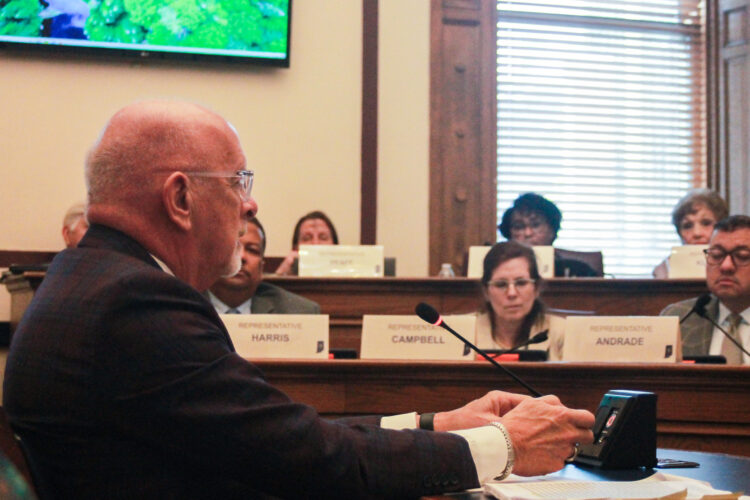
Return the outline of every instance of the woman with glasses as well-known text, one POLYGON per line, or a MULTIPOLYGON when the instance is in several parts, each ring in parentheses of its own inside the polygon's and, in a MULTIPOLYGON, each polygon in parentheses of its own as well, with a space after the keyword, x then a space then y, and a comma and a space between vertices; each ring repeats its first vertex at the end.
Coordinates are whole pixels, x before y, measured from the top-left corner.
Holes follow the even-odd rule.
POLYGON ((548 340, 531 346, 532 349, 548 350, 549 359, 560 359, 562 347, 562 331, 551 326, 562 325, 561 321, 552 321, 555 317, 546 313, 545 307, 539 296, 542 283, 533 250, 527 245, 514 241, 496 243, 486 255, 483 265, 483 273, 481 281, 484 304, 477 319, 476 330, 476 343, 480 348, 507 350, 521 345, 540 332, 548 331, 548 340))
MULTIPOLYGON (((520 242, 532 246, 551 246, 557 237, 561 225, 562 213, 554 203, 539 194, 533 193, 526 193, 521 195, 514 201, 512 206, 505 211, 498 229, 506 239, 520 242)), ((601 274, 583 261, 561 255, 560 249, 555 249, 555 277, 597 277, 601 274)))
MULTIPOLYGON (((708 244, 715 225, 718 221, 728 216, 728 206, 718 193, 708 189, 696 189, 688 192, 675 206, 672 213, 672 221, 683 245, 703 245, 708 244)), ((655 279, 668 279, 669 271, 668 258, 665 258, 652 272, 655 279)))

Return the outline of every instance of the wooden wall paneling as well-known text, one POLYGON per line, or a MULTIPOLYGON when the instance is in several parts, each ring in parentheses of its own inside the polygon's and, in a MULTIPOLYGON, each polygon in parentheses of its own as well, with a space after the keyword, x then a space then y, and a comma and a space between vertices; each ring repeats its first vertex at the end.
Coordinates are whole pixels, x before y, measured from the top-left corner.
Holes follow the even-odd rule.
POLYGON ((485 30, 487 24, 493 25, 494 5, 490 2, 433 0, 431 16, 431 90, 430 180, 430 274, 435 274, 443 262, 451 263, 457 270, 463 268, 467 247, 494 240, 494 153, 483 150, 483 141, 489 136, 495 141, 492 117, 494 106, 488 106, 483 92, 494 96, 486 77, 487 67, 486 61, 490 55, 485 30))
POLYGON ((719 2, 719 35, 720 45, 719 106, 720 160, 719 179, 720 189, 728 201, 731 213, 750 213, 750 198, 747 193, 750 182, 750 129, 749 125, 750 115, 748 92, 750 88, 750 62, 748 40, 750 17, 750 2, 746 0, 724 0, 719 2))
POLYGON ((377 211, 377 185, 378 85, 378 60, 379 0, 363 0, 363 38, 362 61, 362 83, 361 180, 360 235, 360 244, 367 245, 376 244, 377 211))

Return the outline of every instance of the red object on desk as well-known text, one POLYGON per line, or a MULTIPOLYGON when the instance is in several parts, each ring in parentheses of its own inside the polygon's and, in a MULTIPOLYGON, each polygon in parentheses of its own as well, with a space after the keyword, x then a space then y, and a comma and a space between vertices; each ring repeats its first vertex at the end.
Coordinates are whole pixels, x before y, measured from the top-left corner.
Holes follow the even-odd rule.
MULTIPOLYGON (((502 354, 488 354, 491 358, 497 361, 509 362, 512 361, 519 361, 520 355, 517 353, 504 353, 502 354)), ((487 362, 486 358, 480 357, 476 359, 479 361, 483 361, 487 362)))

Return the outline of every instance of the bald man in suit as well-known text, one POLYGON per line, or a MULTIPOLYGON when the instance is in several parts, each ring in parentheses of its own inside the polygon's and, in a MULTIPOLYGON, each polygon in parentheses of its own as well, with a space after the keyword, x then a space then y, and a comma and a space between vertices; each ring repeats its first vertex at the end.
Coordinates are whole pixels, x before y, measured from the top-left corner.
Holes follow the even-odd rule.
POLYGON ((554 395, 537 398, 494 391, 458 409, 423 418, 415 413, 391 417, 367 416, 338 420, 322 419, 312 407, 296 402, 267 382, 257 366, 237 355, 224 325, 202 293, 221 276, 235 276, 241 267, 241 239, 258 208, 251 194, 253 178, 234 128, 220 116, 198 105, 168 101, 134 103, 114 115, 90 152, 86 164, 90 228, 77 247, 58 253, 14 334, 5 372, 3 405, 14 431, 22 438, 41 495, 59 498, 392 498, 415 497, 471 488, 500 474, 536 475, 560 469, 581 443, 593 442, 593 414, 565 407, 554 395), (419 421, 433 430, 416 428, 419 421))

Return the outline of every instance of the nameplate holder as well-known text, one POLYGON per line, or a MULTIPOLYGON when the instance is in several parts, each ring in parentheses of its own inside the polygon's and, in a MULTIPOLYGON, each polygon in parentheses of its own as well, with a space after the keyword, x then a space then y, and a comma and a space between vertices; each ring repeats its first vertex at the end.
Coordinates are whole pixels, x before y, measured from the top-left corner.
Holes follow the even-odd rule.
POLYGON ((554 246, 532 246, 536 257, 539 274, 542 278, 554 278, 555 269, 554 266, 554 246))
POLYGON ((631 362, 674 363, 682 360, 681 340, 677 316, 567 316, 565 323, 565 332, 562 356, 562 361, 589 362, 631 362))
MULTIPOLYGON (((365 359, 408 359, 474 361, 473 352, 458 339, 442 328, 428 324, 416 316, 408 315, 364 315, 361 341, 360 358, 365 359)), ((469 340, 473 340, 476 320, 476 315, 444 316, 446 322, 459 333, 467 332, 469 340)))
POLYGON ((470 278, 481 278, 483 274, 483 262, 486 255, 492 246, 470 246, 468 254, 467 277, 470 278))
POLYGON ((220 316, 228 331, 237 353, 244 358, 289 358, 312 359, 328 359, 329 341, 329 315, 259 314, 225 314, 220 316))
POLYGON ((669 258, 669 268, 668 275, 669 279, 682 278, 706 279, 706 261, 703 252, 708 246, 706 245, 684 245, 682 246, 676 246, 672 248, 669 258))
MULTIPOLYGON (((540 276, 544 278, 554 278, 554 246, 534 246, 533 248, 535 255, 540 276)), ((467 278, 481 278, 483 274, 483 266, 484 260, 487 254, 492 247, 490 246, 470 246, 468 255, 467 278)))
POLYGON ((382 277, 384 273, 384 250, 382 245, 299 245, 299 254, 298 275, 309 277, 382 277))

